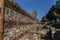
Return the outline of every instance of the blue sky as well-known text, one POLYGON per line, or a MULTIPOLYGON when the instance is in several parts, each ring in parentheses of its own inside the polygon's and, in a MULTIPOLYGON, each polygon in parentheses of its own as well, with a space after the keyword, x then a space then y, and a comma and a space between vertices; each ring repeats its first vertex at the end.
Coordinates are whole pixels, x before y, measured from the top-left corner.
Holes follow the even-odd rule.
POLYGON ((43 16, 45 16, 47 12, 48 12, 52 5, 54 5, 56 2, 56 0, 15 0, 15 2, 17 2, 25 11, 26 9, 26 12, 30 13, 31 10, 36 10, 37 12, 37 16, 40 20, 43 16))

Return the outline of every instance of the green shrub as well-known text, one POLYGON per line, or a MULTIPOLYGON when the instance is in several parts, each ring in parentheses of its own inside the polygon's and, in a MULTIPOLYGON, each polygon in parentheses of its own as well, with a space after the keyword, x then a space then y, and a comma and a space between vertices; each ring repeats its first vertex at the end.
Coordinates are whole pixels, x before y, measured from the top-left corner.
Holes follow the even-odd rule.
POLYGON ((43 34, 40 34, 40 38, 43 39, 49 38, 48 37, 48 36, 43 34))

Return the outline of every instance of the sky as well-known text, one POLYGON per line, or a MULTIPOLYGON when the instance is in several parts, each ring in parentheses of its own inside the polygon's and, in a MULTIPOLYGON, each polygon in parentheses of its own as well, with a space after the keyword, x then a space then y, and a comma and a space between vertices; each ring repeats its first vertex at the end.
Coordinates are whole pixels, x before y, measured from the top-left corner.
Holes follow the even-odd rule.
POLYGON ((37 14, 37 18, 39 18, 41 20, 43 16, 45 16, 47 12, 48 14, 48 12, 52 5, 56 4, 56 0, 15 0, 15 2, 16 2, 28 13, 30 13, 31 10, 36 10, 37 14))

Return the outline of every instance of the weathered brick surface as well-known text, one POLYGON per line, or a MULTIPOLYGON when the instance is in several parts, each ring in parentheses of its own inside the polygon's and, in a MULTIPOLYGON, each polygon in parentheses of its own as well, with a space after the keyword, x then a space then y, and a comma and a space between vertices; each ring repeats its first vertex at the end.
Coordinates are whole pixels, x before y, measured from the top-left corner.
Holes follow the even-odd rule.
POLYGON ((4 4, 4 0, 0 0, 0 40, 3 40, 2 35, 3 37, 3 10, 4 4))

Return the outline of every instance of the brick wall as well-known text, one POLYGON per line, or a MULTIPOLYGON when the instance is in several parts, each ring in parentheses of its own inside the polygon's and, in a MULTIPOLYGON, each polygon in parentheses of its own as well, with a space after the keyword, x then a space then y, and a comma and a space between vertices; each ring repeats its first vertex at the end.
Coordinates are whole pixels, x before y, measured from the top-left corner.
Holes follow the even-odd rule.
POLYGON ((3 32, 3 10, 4 4, 4 0, 0 0, 0 40, 4 39, 2 38, 3 32))

